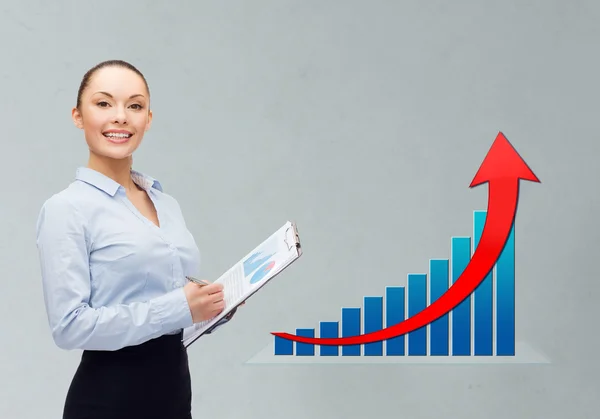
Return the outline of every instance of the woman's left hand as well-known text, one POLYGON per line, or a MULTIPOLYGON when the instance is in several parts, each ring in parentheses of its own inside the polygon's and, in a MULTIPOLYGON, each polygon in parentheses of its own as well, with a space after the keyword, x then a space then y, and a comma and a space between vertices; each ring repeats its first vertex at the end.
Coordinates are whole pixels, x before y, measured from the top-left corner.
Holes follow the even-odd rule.
POLYGON ((238 308, 244 305, 245 303, 245 301, 241 303, 235 308, 226 316, 227 320, 231 320, 231 319, 234 315, 238 308))

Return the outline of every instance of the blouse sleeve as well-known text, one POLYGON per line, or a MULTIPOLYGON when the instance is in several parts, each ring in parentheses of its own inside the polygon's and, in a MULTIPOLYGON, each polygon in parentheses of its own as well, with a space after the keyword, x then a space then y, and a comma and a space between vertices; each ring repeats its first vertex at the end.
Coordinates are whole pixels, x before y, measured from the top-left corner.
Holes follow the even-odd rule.
POLYGON ((192 316, 182 287, 148 301, 97 307, 90 307, 89 303, 91 288, 89 262, 89 241, 86 235, 85 220, 73 205, 59 195, 55 195, 44 203, 38 217, 36 228, 36 239, 40 263, 44 298, 47 315, 53 338, 58 347, 65 349, 104 350, 115 350, 128 346, 135 345, 170 332, 192 325, 192 316))

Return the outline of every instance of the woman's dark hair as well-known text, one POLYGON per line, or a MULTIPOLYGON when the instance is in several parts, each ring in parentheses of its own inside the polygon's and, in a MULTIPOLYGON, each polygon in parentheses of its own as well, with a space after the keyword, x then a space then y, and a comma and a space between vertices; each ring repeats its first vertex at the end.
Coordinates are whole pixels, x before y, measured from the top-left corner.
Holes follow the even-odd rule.
POLYGON ((88 85, 92 76, 96 71, 106 67, 120 67, 128 69, 134 72, 140 76, 144 82, 149 94, 149 89, 148 84, 144 76, 136 67, 129 63, 125 61, 121 60, 108 60, 100 63, 96 65, 87 71, 83 77, 78 91, 77 98, 77 108, 80 108, 81 102, 81 97, 83 92, 88 85))

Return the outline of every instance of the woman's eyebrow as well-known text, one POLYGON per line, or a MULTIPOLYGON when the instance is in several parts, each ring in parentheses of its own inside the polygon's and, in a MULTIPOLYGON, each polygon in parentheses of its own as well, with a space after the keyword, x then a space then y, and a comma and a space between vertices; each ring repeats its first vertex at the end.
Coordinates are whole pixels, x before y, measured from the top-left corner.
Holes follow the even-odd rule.
MULTIPOLYGON (((113 96, 111 94, 107 92, 99 91, 100 92, 95 92, 97 93, 105 95, 111 98, 113 98, 113 96)), ((135 94, 130 96, 130 100, 131 98, 140 97, 144 97, 144 95, 142 94, 135 94)))

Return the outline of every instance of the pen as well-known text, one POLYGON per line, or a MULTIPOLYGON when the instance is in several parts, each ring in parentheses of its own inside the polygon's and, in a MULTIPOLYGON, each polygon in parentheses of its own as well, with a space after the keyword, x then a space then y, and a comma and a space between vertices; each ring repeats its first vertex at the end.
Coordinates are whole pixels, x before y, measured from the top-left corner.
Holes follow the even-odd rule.
POLYGON ((205 286, 210 284, 209 283, 205 281, 194 278, 190 276, 186 276, 186 280, 187 279, 191 282, 193 282, 201 286, 205 286))

